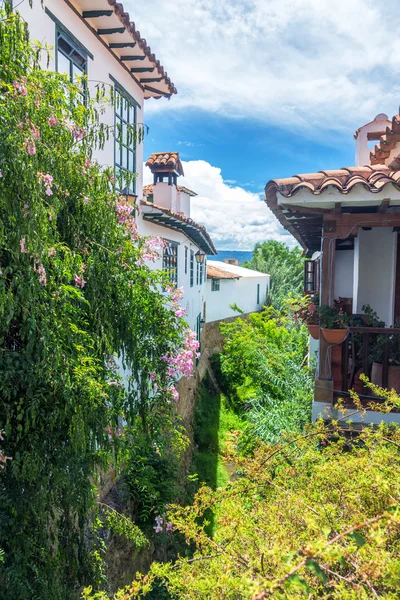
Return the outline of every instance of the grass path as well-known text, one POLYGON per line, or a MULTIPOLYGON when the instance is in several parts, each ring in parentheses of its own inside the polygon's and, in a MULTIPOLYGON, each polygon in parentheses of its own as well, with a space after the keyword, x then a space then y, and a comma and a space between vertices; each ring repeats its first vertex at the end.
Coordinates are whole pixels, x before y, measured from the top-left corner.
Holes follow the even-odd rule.
POLYGON ((226 441, 229 433, 233 431, 242 431, 246 422, 230 408, 224 395, 211 392, 205 382, 201 387, 196 406, 194 429, 194 439, 196 446, 194 462, 194 470, 198 474, 200 482, 204 483, 214 489, 225 486, 230 477, 229 466, 225 464, 223 454, 226 441))

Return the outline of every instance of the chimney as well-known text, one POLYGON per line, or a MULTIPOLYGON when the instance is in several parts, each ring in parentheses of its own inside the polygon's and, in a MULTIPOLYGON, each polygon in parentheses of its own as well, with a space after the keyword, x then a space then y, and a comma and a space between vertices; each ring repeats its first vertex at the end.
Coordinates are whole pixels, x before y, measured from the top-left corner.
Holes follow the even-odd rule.
POLYGON ((375 144, 379 142, 381 136, 386 133, 386 127, 390 127, 391 123, 386 114, 380 112, 373 121, 361 127, 355 132, 354 137, 356 141, 356 153, 355 162, 356 166, 363 166, 370 165, 370 154, 374 149, 375 144))
POLYGON ((238 259, 234 258, 228 258, 223 261, 227 264, 238 266, 239 266, 239 262, 238 259))
POLYGON ((183 168, 179 157, 179 153, 175 152, 165 152, 163 153, 153 153, 147 161, 145 166, 148 166, 153 174, 153 200, 154 204, 170 210, 174 212, 180 212, 180 200, 177 188, 177 178, 184 175, 183 168))

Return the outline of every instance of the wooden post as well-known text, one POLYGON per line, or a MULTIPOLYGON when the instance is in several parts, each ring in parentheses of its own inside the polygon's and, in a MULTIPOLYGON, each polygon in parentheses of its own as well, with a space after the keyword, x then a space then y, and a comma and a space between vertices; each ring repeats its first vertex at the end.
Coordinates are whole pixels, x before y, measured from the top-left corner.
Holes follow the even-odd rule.
MULTIPOLYGON (((334 278, 335 256, 336 244, 335 239, 323 236, 322 245, 321 272, 321 305, 328 305, 333 306, 334 302, 334 278)), ((319 379, 324 380, 332 380, 331 365, 331 359, 329 345, 320 331, 319 365, 319 379)))

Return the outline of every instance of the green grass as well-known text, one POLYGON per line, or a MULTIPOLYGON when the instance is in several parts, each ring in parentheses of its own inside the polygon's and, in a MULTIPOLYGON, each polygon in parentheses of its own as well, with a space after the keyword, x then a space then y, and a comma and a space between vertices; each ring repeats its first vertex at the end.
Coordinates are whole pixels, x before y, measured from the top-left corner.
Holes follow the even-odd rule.
POLYGON ((214 489, 226 485, 229 479, 229 475, 222 456, 228 435, 231 431, 242 431, 245 425, 245 421, 230 408, 225 397, 210 391, 208 383, 206 380, 201 386, 196 405, 194 428, 194 439, 196 446, 194 461, 194 469, 198 476, 200 482, 204 483, 214 489))

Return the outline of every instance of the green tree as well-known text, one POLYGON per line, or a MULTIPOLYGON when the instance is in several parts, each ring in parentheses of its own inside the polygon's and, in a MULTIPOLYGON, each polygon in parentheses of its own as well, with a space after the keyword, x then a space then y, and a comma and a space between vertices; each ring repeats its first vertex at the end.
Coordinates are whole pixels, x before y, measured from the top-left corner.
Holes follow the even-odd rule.
POLYGON ((254 250, 253 255, 251 260, 243 264, 244 267, 257 270, 271 275, 271 284, 269 296, 267 301, 278 308, 282 306, 284 299, 291 295, 301 294, 303 285, 303 261, 301 248, 296 247, 290 250, 287 245, 271 239, 270 241, 256 244, 254 250))
MULTIPOLYGON (((175 316, 177 301, 173 294, 161 295, 162 274, 150 271, 144 264, 143 254, 156 253, 157 242, 137 235, 134 206, 117 192, 113 170, 101 167, 91 158, 95 148, 101 148, 111 131, 98 120, 102 104, 114 100, 100 84, 95 98, 82 103, 79 88, 70 84, 66 76, 40 69, 41 47, 31 47, 25 23, 8 9, 0 11, 0 358, 0 422, 1 440, 0 505, 0 576, 1 597, 5 600, 67 600, 76 597, 84 584, 99 582, 100 541, 95 531, 99 524, 94 512, 99 474, 117 463, 124 444, 130 445, 119 426, 122 420, 132 436, 137 428, 150 440, 165 426, 181 435, 173 409, 176 394, 167 361, 185 344, 193 347, 191 336, 185 341, 186 324, 175 316), (125 382, 122 386, 122 365, 125 382)), ((143 131, 141 127, 129 129, 130 140, 142 141, 143 131)), ((123 528, 141 545, 144 537, 129 525, 123 528)))
POLYGON ((191 506, 172 508, 168 517, 176 530, 197 546, 195 552, 166 564, 153 563, 149 575, 139 577, 132 585, 114 598, 120 600, 146 597, 154 582, 163 581, 173 597, 182 600, 206 598, 210 600, 275 600, 320 598, 326 600, 369 600, 373 598, 397 600, 400 583, 400 492, 400 429, 382 425, 377 429, 365 427, 351 442, 348 429, 341 432, 339 425, 326 426, 319 422, 300 437, 289 436, 278 445, 257 445, 251 458, 240 458, 233 444, 230 458, 235 460, 240 476, 224 489, 201 488, 191 506), (210 509, 216 514, 217 526, 214 536, 210 537, 202 517, 210 509))

